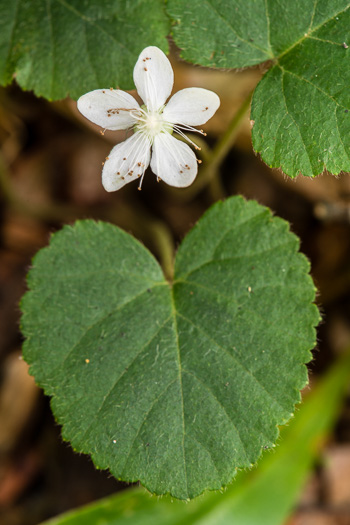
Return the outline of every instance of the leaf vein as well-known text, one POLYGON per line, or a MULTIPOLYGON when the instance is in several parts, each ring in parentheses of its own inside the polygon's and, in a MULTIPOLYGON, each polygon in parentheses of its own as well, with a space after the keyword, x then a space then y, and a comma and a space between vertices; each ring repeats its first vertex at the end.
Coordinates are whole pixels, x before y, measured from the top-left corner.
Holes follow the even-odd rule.
POLYGON ((81 438, 82 442, 85 439, 87 434, 91 428, 96 419, 103 409, 110 396, 117 385, 122 378, 127 372, 127 371, 134 363, 142 353, 151 343, 158 335, 164 327, 171 317, 171 314, 162 324, 147 342, 141 348, 127 365, 119 376, 114 382, 112 386, 104 397, 103 401, 92 419, 92 420, 81 438))
POLYGON ((285 107, 286 108, 286 112, 289 116, 293 122, 298 133, 305 152, 312 172, 313 172, 313 170, 311 158, 309 153, 307 149, 298 124, 290 113, 288 109, 287 101, 284 89, 284 71, 282 68, 281 83, 281 90, 285 107))
POLYGON ((247 463, 250 464, 250 460, 247 453, 246 447, 242 439, 239 431, 235 423, 231 417, 228 413, 225 407, 215 394, 211 387, 204 382, 195 374, 189 370, 183 369, 184 372, 191 376, 199 382, 211 395, 213 399, 214 399, 224 412, 227 418, 235 430, 245 456, 247 463))
POLYGON ((65 356, 63 359, 53 370, 54 372, 57 368, 61 368, 66 361, 69 357, 79 345, 89 331, 97 325, 112 315, 116 313, 136 300, 148 292, 146 287, 146 289, 136 295, 115 308, 111 310, 98 319, 94 320, 94 321, 89 327, 84 327, 83 332, 79 338, 74 344, 73 346, 65 356))
POLYGON ((200 327, 195 323, 182 314, 178 312, 178 315, 186 321, 193 326, 209 340, 213 343, 220 349, 236 364, 248 375, 252 378, 255 383, 268 395, 275 405, 276 404, 284 413, 286 410, 259 381, 252 372, 252 371, 245 367, 239 360, 239 359, 232 354, 224 347, 219 344, 200 327))
POLYGON ((212 10, 218 17, 219 19, 223 21, 226 26, 232 31, 238 39, 251 47, 252 47, 270 56, 270 53, 265 49, 247 40, 240 36, 227 19, 223 17, 209 0, 205 0, 205 2, 212 10))
POLYGON ((138 428, 135 436, 132 443, 125 461, 123 466, 121 470, 121 476, 123 476, 124 471, 126 467, 132 451, 136 440, 140 433, 143 426, 152 410, 167 391, 177 380, 177 378, 176 378, 170 382, 163 390, 153 401, 150 407, 145 414, 143 419, 139 427, 138 428))
POLYGON ((182 446, 183 454, 184 472, 185 476, 186 488, 186 492, 188 495, 188 479, 186 459, 185 448, 185 416, 184 403, 183 390, 182 375, 181 352, 180 354, 179 336, 177 326, 177 321, 176 317, 177 313, 174 300, 173 287, 172 289, 171 297, 172 303, 172 310, 174 321, 175 329, 176 345, 178 358, 179 368, 179 379, 181 396, 182 410, 183 434, 182 446))

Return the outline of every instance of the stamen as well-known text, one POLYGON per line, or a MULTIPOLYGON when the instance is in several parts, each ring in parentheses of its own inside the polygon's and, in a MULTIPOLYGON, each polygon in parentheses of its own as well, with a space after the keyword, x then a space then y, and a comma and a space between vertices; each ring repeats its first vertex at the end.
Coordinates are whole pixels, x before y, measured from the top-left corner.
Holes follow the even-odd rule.
MULTIPOLYGON (((201 148, 196 144, 188 137, 183 133, 178 125, 174 125, 173 127, 174 131, 175 131, 186 140, 195 147, 196 150, 200 150, 201 148)), ((200 130, 195 130, 198 132, 200 132, 200 130)))

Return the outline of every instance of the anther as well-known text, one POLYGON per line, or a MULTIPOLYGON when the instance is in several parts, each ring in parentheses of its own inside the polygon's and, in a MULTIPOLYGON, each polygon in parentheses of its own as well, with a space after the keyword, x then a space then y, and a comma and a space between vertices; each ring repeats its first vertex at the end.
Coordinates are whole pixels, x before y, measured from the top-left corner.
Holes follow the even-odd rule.
POLYGON ((198 164, 201 164, 202 162, 202 160, 198 159, 197 160, 198 164))
POLYGON ((161 178, 157 176, 157 182, 159 183, 161 180, 161 178))
POLYGON ((122 178, 120 179, 125 180, 125 177, 123 176, 120 177, 122 178))
POLYGON ((105 160, 109 160, 109 159, 108 155, 105 159, 105 160))
POLYGON ((113 87, 108 88, 111 90, 109 91, 113 91, 113 87))
POLYGON ((205 106, 205 110, 208 110, 210 108, 206 107, 205 106))
POLYGON ((106 132, 101 130, 100 133, 102 135, 106 134, 104 133, 106 132))
POLYGON ((145 66, 144 71, 148 71, 146 67, 145 66))
POLYGON ((120 175, 120 172, 118 170, 117 175, 120 175))
POLYGON ((141 162, 138 162, 137 166, 138 165, 140 168, 141 166, 141 162))
POLYGON ((106 163, 102 162, 102 166, 106 163))
POLYGON ((126 158, 126 157, 124 157, 123 159, 125 162, 126 158))
POLYGON ((137 190, 138 189, 140 192, 141 190, 141 186, 138 186, 137 190))
POLYGON ((102 90, 102 93, 105 93, 105 90, 102 90))
POLYGON ((181 175, 183 172, 181 169, 180 171, 181 175))

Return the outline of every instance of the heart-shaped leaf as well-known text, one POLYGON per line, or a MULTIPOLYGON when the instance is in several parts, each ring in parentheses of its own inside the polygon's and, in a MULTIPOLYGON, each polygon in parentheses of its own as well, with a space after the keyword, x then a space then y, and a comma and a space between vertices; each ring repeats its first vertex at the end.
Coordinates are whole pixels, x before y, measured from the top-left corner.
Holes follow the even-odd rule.
POLYGON ((50 245, 36 256, 28 278, 29 292, 24 296, 22 326, 25 337, 24 355, 37 381, 52 398, 52 408, 63 429, 63 435, 78 451, 89 453, 98 467, 109 469, 118 478, 128 481, 140 480, 150 491, 159 494, 169 493, 180 499, 192 498, 207 489, 218 489, 230 482, 237 467, 248 467, 257 460, 263 448, 272 446, 278 435, 277 425, 287 422, 300 398, 299 391, 307 382, 306 363, 315 342, 314 326, 320 317, 313 303, 315 292, 306 258, 298 252, 298 238, 288 231, 288 224, 255 202, 234 197, 212 207, 185 238, 177 253, 174 282, 169 285, 152 255, 131 236, 111 224, 82 221, 67 227, 53 236, 50 245))

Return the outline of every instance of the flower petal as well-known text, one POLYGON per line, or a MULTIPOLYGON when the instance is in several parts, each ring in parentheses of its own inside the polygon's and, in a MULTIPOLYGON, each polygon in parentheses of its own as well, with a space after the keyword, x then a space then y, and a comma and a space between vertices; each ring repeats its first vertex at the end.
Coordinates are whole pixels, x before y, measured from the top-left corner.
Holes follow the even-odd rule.
POLYGON ((186 88, 175 93, 169 101, 163 112, 163 116, 166 121, 176 124, 182 124, 192 126, 196 126, 204 124, 212 117, 220 105, 220 100, 217 94, 209 90, 198 88, 186 88))
POLYGON ((153 112, 158 110, 164 105, 172 90, 174 78, 172 67, 166 55, 157 47, 151 46, 144 49, 141 53, 138 59, 133 72, 134 80, 135 85, 139 94, 146 105, 148 110, 153 112))
POLYGON ((102 183, 105 189, 109 192, 118 190, 126 184, 138 178, 142 177, 150 162, 150 152, 151 144, 148 138, 143 134, 139 133, 135 133, 125 141, 115 146, 110 153, 106 160, 102 173, 102 183))
POLYGON ((99 89, 90 92, 80 97, 77 103, 79 111, 87 118, 105 129, 112 130, 120 130, 127 129, 133 126, 136 122, 130 110, 138 110, 140 107, 136 100, 129 94, 121 90, 99 89))
POLYGON ((188 145, 178 140, 168 133, 160 133, 154 138, 151 162, 151 168, 154 173, 168 184, 177 187, 185 187, 190 185, 196 177, 198 169, 197 160, 195 154, 188 145))

